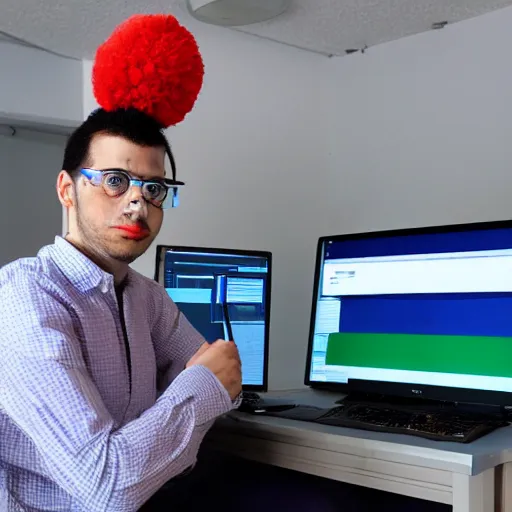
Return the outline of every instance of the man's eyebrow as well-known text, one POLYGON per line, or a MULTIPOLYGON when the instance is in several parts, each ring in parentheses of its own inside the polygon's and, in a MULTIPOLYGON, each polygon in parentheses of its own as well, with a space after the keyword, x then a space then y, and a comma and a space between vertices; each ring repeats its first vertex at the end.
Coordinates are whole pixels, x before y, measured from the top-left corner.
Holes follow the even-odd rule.
POLYGON ((145 181, 165 181, 166 178, 163 176, 159 175, 151 176, 144 178, 141 177, 137 175, 134 175, 145 181))
POLYGON ((125 168, 119 167, 115 168, 111 168, 111 170, 117 170, 126 172, 126 173, 132 177, 145 181, 163 181, 166 179, 165 176, 158 175, 146 177, 143 177, 139 174, 131 171, 125 168))

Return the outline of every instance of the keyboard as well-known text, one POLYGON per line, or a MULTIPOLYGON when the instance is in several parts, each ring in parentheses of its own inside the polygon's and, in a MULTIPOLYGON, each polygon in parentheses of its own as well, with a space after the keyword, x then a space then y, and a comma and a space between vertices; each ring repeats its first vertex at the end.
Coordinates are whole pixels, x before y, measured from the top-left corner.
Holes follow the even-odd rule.
POLYGON ((401 434, 407 434, 440 441, 449 441, 463 443, 469 443, 509 423, 499 416, 492 416, 449 410, 417 410, 395 408, 391 406, 360 404, 351 404, 334 407, 312 421, 316 423, 334 426, 401 434))

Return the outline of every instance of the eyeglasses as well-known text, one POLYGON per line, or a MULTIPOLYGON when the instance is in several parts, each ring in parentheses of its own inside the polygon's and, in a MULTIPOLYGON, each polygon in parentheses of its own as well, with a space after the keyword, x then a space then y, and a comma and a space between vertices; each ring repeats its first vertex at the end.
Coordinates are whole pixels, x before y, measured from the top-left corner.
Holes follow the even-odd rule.
POLYGON ((120 169, 113 169, 97 170, 89 168, 85 168, 80 171, 94 186, 101 186, 105 192, 109 197, 118 197, 126 193, 132 185, 140 187, 143 198, 149 203, 159 208, 164 209, 178 206, 178 187, 185 184, 181 182, 164 178, 160 179, 143 180, 132 178, 127 171, 120 169))

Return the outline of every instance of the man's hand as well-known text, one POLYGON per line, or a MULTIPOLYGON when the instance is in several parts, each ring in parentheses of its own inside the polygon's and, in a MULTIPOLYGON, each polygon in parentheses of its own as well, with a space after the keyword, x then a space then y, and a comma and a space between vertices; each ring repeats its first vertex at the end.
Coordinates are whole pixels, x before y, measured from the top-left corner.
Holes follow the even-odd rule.
POLYGON ((212 371, 226 389, 232 400, 236 398, 242 390, 241 363, 237 347, 233 342, 229 342, 222 340, 218 340, 212 344, 204 343, 187 364, 187 368, 196 365, 201 365, 206 367, 212 371))
POLYGON ((196 362, 197 358, 207 350, 209 349, 211 345, 207 342, 204 342, 198 350, 191 358, 186 365, 186 369, 187 368, 196 364, 196 362))

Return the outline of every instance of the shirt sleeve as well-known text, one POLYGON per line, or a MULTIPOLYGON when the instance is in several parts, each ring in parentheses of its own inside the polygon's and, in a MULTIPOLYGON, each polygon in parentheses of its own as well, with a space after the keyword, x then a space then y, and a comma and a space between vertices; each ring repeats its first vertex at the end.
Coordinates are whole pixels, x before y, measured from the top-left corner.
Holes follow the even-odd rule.
MULTIPOLYGON (((174 380, 185 367, 187 363, 205 341, 204 337, 196 330, 165 291, 161 285, 153 284, 158 288, 156 312, 152 333, 157 363, 158 375, 158 386, 160 394, 174 380)), ((233 400, 233 407, 238 408, 242 402, 242 393, 233 400)), ((214 377, 217 384, 228 400, 230 396, 218 379, 214 377)))
POLYGON ((68 309, 53 296, 50 284, 40 287, 35 278, 24 278, 3 285, 0 289, 0 316, 2 327, 0 333, 0 408, 34 444, 43 461, 47 476, 77 500, 83 508, 92 512, 135 511, 167 481, 194 464, 199 446, 212 420, 234 408, 228 395, 219 388, 218 381, 210 371, 198 365, 181 372, 153 406, 135 420, 116 430, 114 422, 86 368, 68 309))

